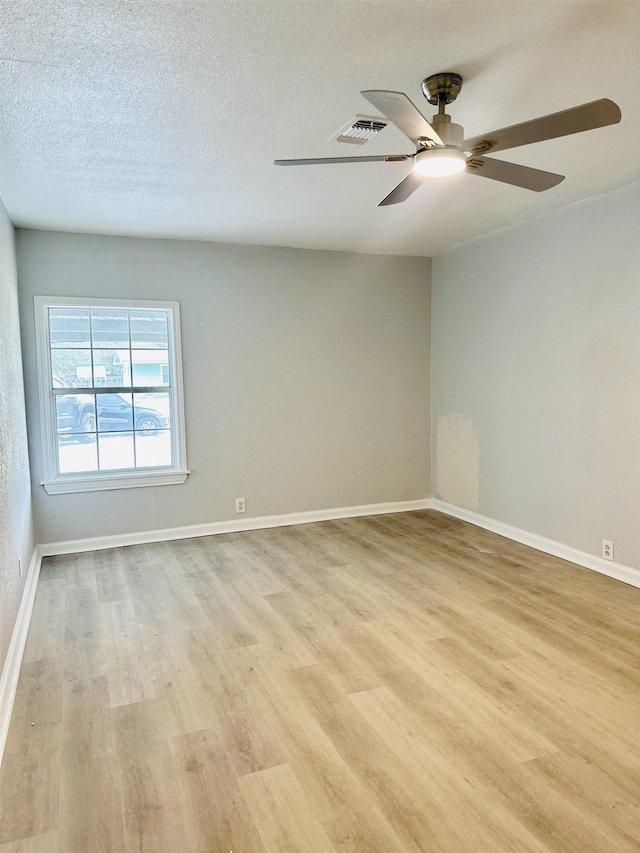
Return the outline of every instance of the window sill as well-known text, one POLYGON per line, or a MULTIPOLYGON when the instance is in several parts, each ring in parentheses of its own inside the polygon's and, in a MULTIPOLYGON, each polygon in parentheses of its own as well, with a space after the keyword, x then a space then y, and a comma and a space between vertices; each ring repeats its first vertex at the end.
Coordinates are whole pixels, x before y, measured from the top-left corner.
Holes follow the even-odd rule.
POLYGON ((185 482, 190 471, 189 470, 161 473, 125 474, 127 475, 118 474, 111 476, 107 475, 96 478, 83 477, 59 479, 54 481, 41 482, 45 490, 50 495, 145 487, 152 487, 164 485, 181 484, 185 482))

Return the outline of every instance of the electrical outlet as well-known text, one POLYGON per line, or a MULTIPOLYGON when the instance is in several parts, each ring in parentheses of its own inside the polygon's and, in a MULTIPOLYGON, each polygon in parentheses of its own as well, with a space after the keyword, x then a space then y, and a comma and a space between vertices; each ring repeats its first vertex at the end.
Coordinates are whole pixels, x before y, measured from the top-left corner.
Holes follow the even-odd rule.
POLYGON ((245 498, 236 498, 235 504, 236 508, 236 513, 244 513, 245 511, 245 498))
POLYGON ((602 540, 602 557, 607 560, 614 560, 614 544, 612 540, 602 540))
POLYGON ((18 563, 19 577, 22 582, 23 577, 22 562, 22 558, 20 555, 18 558, 18 563))

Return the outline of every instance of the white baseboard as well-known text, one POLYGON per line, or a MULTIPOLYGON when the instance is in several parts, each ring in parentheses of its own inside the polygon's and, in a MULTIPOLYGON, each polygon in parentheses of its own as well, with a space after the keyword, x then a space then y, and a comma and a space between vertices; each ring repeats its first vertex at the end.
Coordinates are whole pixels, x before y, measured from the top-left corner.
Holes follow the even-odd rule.
POLYGON ((1 766, 13 708, 22 661, 34 604, 41 563, 41 553, 36 545, 30 562, 26 578, 21 601, 0 680, 0 766, 1 766))
POLYGON ((429 509, 433 509, 546 553, 595 571, 636 587, 640 587, 640 570, 610 561, 496 520, 434 498, 426 498, 418 500, 393 502, 317 510, 269 516, 264 516, 164 529, 42 544, 38 546, 40 557, 75 553, 134 545, 301 524, 337 519, 429 509))
POLYGON ((265 516, 148 531, 41 544, 39 548, 42 556, 50 556, 113 548, 125 546, 253 530, 310 523, 337 519, 412 511, 431 508, 431 500, 427 499, 393 502, 309 511, 269 516, 265 516))
POLYGON ((604 559, 572 547, 520 529, 499 521, 433 498, 430 502, 430 508, 467 522, 543 552, 568 561, 636 587, 640 587, 640 570, 604 559))

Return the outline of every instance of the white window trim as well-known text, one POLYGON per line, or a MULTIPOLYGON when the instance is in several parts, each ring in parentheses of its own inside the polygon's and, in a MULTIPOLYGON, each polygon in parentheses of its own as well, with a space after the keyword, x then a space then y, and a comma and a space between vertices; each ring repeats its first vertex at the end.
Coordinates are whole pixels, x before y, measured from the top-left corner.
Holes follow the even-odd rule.
POLYGON ((184 483, 189 473, 186 462, 186 448, 179 303, 153 300, 140 300, 101 298, 34 296, 37 369, 38 375, 43 473, 41 484, 49 495, 154 486, 184 483), (172 416, 171 427, 172 456, 175 466, 154 468, 63 474, 58 469, 57 436, 57 421, 54 397, 51 393, 52 381, 48 309, 52 307, 73 307, 84 308, 94 306, 147 309, 159 308, 171 311, 168 327, 168 345, 170 362, 173 366, 173 380, 169 390, 172 416))

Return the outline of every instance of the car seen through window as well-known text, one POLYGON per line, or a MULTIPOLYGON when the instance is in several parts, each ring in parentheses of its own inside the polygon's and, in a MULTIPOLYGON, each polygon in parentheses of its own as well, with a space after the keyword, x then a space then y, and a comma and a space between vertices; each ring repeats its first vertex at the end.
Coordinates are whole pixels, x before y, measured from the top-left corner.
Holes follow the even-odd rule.
MULTIPOLYGON (((57 422, 58 434, 60 438, 74 439, 80 442, 96 442, 96 432, 139 431, 146 435, 156 435, 158 430, 169 427, 169 418, 162 412, 155 408, 139 405, 133 405, 131 400, 126 398, 133 396, 116 393, 104 393, 95 395, 85 394, 66 394, 57 396, 57 422)), ((54 388, 64 388, 63 383, 54 376, 53 383, 54 388)))

